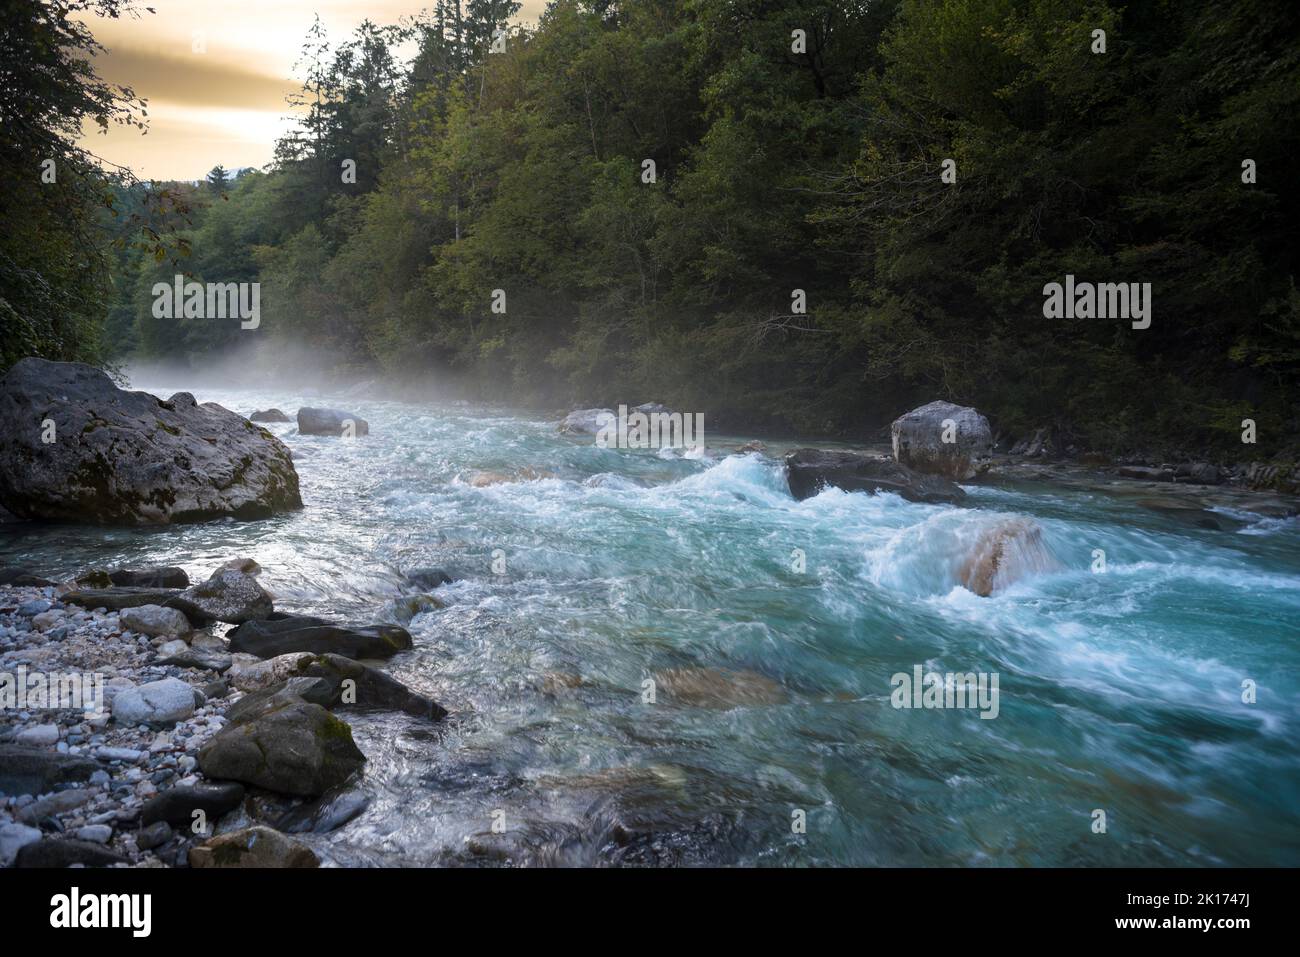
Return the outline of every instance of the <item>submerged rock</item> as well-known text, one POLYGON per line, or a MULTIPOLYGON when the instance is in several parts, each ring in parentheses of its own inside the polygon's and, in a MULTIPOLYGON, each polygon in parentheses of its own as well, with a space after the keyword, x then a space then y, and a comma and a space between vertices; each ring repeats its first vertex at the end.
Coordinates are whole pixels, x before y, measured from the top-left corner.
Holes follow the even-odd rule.
POLYGON ((198 404, 190 393, 177 393, 165 402, 147 393, 120 390, 105 373, 86 364, 54 362, 32 357, 21 359, 0 379, 0 499, 17 517, 109 525, 161 525, 229 517, 252 519, 302 507, 297 476, 285 444, 237 414, 212 403, 198 404), (47 421, 52 423, 55 442, 43 442, 47 421))
POLYGON ((1017 517, 1000 521, 984 529, 959 567, 958 576, 961 584, 976 595, 987 597, 1024 578, 1054 570, 1059 565, 1044 541, 1041 528, 1033 519, 1017 517))
POLYGON ((911 501, 952 503, 962 500, 966 495, 960 487, 941 477, 921 474, 890 460, 852 452, 830 451, 804 448, 790 452, 785 459, 788 480, 792 496, 801 500, 814 496, 829 485, 846 491, 893 492, 911 501))
POLYGON ((303 804, 286 812, 276 823, 276 830, 286 833, 326 833, 338 829, 364 812, 370 804, 370 798, 359 790, 342 790, 328 793, 317 799, 303 804))
POLYGON ((266 620, 248 622, 228 633, 231 652, 254 654, 263 658, 272 658, 294 652, 309 652, 315 654, 333 653, 350 658, 386 658, 412 647, 412 639, 407 629, 394 625, 375 625, 356 627, 341 625, 316 617, 277 615, 266 620))
POLYGON ((215 780, 234 780, 284 794, 314 797, 343 784, 364 765, 365 757, 355 744, 349 726, 320 706, 286 694, 237 722, 232 721, 201 748, 198 756, 199 766, 205 776, 215 780))
POLYGON ((192 848, 188 852, 189 865, 194 868, 314 868, 319 866, 320 860, 312 850, 268 827, 257 825, 214 837, 203 844, 192 848))
POLYGON ((285 423, 293 421, 287 414, 277 408, 270 408, 272 409, 255 411, 249 416, 249 420, 255 422, 262 422, 285 423))
POLYGON ((305 407, 299 409, 297 415, 298 430, 300 434, 341 436, 346 434, 350 424, 352 435, 357 436, 369 435, 368 422, 356 414, 334 409, 305 407))
POLYGON ((752 671, 718 669, 699 667, 686 667, 656 671, 653 676, 658 694, 673 702, 699 707, 722 709, 737 707, 785 703, 788 699, 787 693, 776 681, 752 671))
POLYGON ((991 429, 987 419, 975 409, 941 401, 935 401, 906 413, 891 424, 891 436, 894 459, 899 463, 920 472, 939 475, 954 481, 967 481, 986 471, 990 463, 993 442, 991 429))
POLYGON ((452 583, 455 579, 442 568, 414 568, 405 573, 407 581, 419 588, 435 588, 444 584, 452 583))

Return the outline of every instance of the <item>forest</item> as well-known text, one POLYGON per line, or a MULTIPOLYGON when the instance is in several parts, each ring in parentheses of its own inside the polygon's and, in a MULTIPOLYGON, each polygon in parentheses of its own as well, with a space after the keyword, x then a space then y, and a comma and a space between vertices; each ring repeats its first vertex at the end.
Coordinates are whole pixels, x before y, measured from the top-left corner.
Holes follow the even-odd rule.
POLYGON ((0 370, 25 354, 110 364, 158 357, 198 368, 240 348, 308 350, 333 377, 435 383, 475 400, 547 408, 652 400, 708 415, 712 426, 870 438, 903 410, 938 397, 979 407, 1007 440, 1049 427, 1064 446, 1111 455, 1162 448, 1225 458, 1296 454, 1300 340, 1294 176, 1300 79, 1297 7, 1277 2, 1000 0, 621 0, 555 0, 533 27, 512 26, 515 2, 441 0, 419 17, 393 25, 365 22, 344 38, 313 28, 301 51, 300 121, 265 169, 213 170, 204 183, 148 183, 96 162, 71 142, 76 123, 141 122, 130 92, 112 89, 69 52, 93 48, 93 36, 67 12, 114 13, 114 0, 54 4, 47 18, 6 16, 0 318, 5 327, 0 370), (152 288, 180 274, 200 282, 261 283, 261 324, 154 318, 152 288), (1092 282, 1150 284, 1150 324, 1044 312, 1044 288, 1069 276, 1092 282), (50 154, 73 173, 42 184, 39 158, 50 154), (1242 448, 1242 420, 1257 422, 1259 445, 1242 448))

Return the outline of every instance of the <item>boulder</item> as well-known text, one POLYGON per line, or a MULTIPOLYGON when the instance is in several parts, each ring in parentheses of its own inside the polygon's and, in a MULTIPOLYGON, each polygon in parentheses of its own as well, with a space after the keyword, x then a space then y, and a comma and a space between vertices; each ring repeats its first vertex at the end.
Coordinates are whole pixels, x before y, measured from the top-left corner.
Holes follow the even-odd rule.
POLYGON ((226 563, 214 572, 207 581, 184 590, 178 597, 198 608, 205 618, 233 624, 266 618, 273 613, 273 598, 260 587, 255 577, 262 570, 252 559, 235 559, 226 563))
POLYGON ((86 364, 54 362, 31 357, 18 360, 0 380, 0 502, 21 518, 113 525, 162 525, 230 517, 248 520, 302 507, 297 477, 287 447, 270 433, 214 403, 198 404, 192 395, 180 392, 165 401, 147 393, 120 390, 104 372, 86 364), (53 421, 55 442, 44 443, 45 421, 53 421))
POLYGON ((128 862, 128 858, 109 850, 100 844, 79 840, 48 837, 24 846, 17 853, 15 866, 19 868, 64 868, 77 864, 90 867, 99 867, 128 862))
POLYGON ((253 422, 262 422, 285 423, 293 421, 289 416, 277 408, 272 408, 267 410, 259 410, 254 412, 249 416, 249 420, 253 422))
POLYGON ((191 868, 314 868, 319 866, 320 860, 313 851, 300 843, 268 827, 257 825, 217 836, 200 845, 190 848, 187 860, 191 868))
POLYGON ((304 407, 299 409, 297 415, 298 430, 301 435, 324 435, 341 436, 345 434, 350 422, 353 436, 367 435, 369 430, 367 421, 354 413, 333 409, 304 407))
POLYGON ((195 709, 194 690, 188 683, 176 678, 165 678, 122 691, 112 701, 112 716, 117 723, 128 726, 142 724, 160 727, 169 727, 189 717, 195 709))
POLYGON ((615 413, 611 410, 603 407, 595 409, 577 410, 568 414, 558 427, 560 432, 566 434, 597 434, 607 421, 615 419, 615 413))
POLYGON ((893 455, 896 462, 920 472, 939 475, 954 481, 967 481, 986 471, 990 465, 993 442, 992 432, 987 419, 975 409, 941 401, 935 401, 906 413, 892 423, 891 432, 893 455))
POLYGON ((27 794, 37 795, 49 792, 59 785, 85 781, 100 768, 97 762, 85 757, 44 751, 39 749, 9 744, 0 744, 0 794, 12 796, 27 794))
POLYGON ((827 486, 839 488, 846 491, 891 492, 911 501, 922 502, 949 503, 961 501, 966 495, 959 486, 939 476, 921 474, 890 460, 858 453, 812 449, 799 449, 787 454, 785 461, 789 486, 793 496, 800 500, 814 496, 827 486))
POLYGON ((191 585, 187 573, 181 568, 173 566, 147 566, 145 567, 121 569, 111 572, 109 577, 112 585, 126 587, 182 589, 191 585))
POLYGON ((237 782, 174 786, 164 791, 145 803, 140 812, 140 823, 143 827, 160 821, 187 830, 192 826, 194 810, 202 810, 209 823, 214 823, 222 816, 238 807, 244 796, 245 788, 237 782))
POLYGON ((335 653, 350 658, 387 658, 413 646, 409 631, 399 626, 381 624, 356 627, 341 625, 311 616, 275 615, 266 620, 248 622, 227 633, 231 652, 254 654, 262 658, 272 658, 294 652, 309 652, 315 654, 335 653))
POLYGON ((1041 527, 1031 519, 1023 517, 1012 517, 997 522, 982 530, 959 567, 958 576, 960 583, 970 591, 982 597, 987 597, 1026 577, 1051 571, 1059 566, 1043 539, 1041 527))
POLYGON ((190 633, 192 629, 191 623, 185 614, 178 609, 152 604, 146 604, 125 609, 120 613, 121 626, 151 637, 179 638, 190 633))
POLYGON ((350 727, 318 704, 307 702, 288 693, 236 721, 232 721, 201 748, 198 757, 200 770, 210 779, 238 781, 284 794, 314 797, 343 784, 364 765, 365 757, 353 741, 350 727))

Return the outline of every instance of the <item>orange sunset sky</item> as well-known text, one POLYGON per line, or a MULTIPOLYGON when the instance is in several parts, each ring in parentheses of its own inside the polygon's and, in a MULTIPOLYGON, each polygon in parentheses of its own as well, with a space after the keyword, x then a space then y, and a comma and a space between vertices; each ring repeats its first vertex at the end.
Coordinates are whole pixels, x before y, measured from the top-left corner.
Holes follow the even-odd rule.
MULTIPOLYGON (((293 67, 315 15, 319 13, 332 43, 342 40, 366 17, 379 24, 393 23, 430 5, 429 0, 136 0, 135 13, 115 21, 93 16, 84 18, 107 51, 95 59, 96 70, 104 80, 132 87, 147 102, 149 132, 143 136, 138 129, 113 128, 104 136, 89 126, 81 144, 102 159, 131 168, 142 179, 199 179, 218 163, 229 169, 264 165, 272 159, 274 142, 292 122, 285 97, 301 85, 293 67), (207 52, 194 52, 196 34, 207 52)), ((516 22, 536 22, 546 0, 524 0, 516 22)))

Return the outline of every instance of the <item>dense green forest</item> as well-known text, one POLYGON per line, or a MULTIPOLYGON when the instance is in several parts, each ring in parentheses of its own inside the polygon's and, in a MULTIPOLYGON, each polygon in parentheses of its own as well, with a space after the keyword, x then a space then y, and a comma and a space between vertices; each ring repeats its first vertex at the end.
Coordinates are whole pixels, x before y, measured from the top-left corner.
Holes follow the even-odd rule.
POLYGON ((0 301, 4 322, 34 332, 4 350, 5 365, 24 352, 106 360, 159 356, 196 365, 247 343, 311 349, 334 375, 452 382, 470 398, 551 406, 654 400, 708 413, 717 426, 866 436, 909 407, 940 396, 981 408, 1007 437, 1049 424, 1078 446, 1107 452, 1174 447, 1238 458, 1295 452, 1300 376, 1297 191, 1287 189, 1300 136, 1300 15, 1294 5, 1270 1, 1154 0, 1124 4, 1059 0, 803 0, 556 0, 533 29, 496 32, 518 6, 501 0, 442 0, 418 20, 330 39, 314 29, 304 48, 303 120, 265 170, 215 171, 201 184, 139 184, 107 178, 110 198, 45 235, 27 209, 32 154, 6 155, 6 184, 24 184, 6 198, 0 301), (260 281, 262 324, 153 318, 151 287, 181 271, 202 282, 260 281), (1152 325, 1138 331, 1122 318, 1045 319, 1043 286, 1065 279, 1152 284, 1152 325), (94 224, 106 261, 94 269, 79 266, 94 224), (1241 419, 1257 420, 1260 445, 1242 449, 1241 419), (45 298, 24 293, 34 269, 52 289, 45 298))

